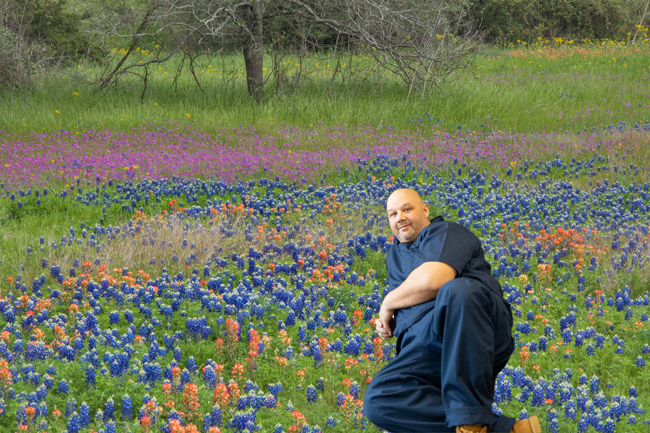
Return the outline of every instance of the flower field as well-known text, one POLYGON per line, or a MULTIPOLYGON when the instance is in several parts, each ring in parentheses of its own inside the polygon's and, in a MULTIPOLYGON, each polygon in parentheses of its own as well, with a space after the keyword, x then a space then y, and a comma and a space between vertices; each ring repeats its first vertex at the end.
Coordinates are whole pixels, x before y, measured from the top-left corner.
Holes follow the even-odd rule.
MULTIPOLYGON (((393 241, 384 212, 385 200, 395 187, 414 187, 436 212, 471 229, 481 238, 493 271, 514 311, 516 350, 496 382, 494 412, 519 417, 538 415, 547 432, 650 432, 650 325, 648 318, 650 299, 650 125, 635 120, 570 132, 523 132, 441 126, 425 115, 405 127, 353 125, 203 127, 183 122, 130 127, 48 132, 0 132, 0 432, 318 432, 379 431, 363 416, 363 393, 374 374, 394 356, 394 340, 380 341, 372 325, 387 286, 384 256, 393 241)), ((517 81, 517 71, 498 79, 517 81)), ((635 117, 648 109, 639 101, 635 117)))

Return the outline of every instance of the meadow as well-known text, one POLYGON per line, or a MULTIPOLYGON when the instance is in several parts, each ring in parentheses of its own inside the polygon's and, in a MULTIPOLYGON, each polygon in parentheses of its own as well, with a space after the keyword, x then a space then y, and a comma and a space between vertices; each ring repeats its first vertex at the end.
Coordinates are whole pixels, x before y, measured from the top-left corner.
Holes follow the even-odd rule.
MULTIPOLYGON (((305 83, 257 105, 246 99, 241 67, 236 58, 211 59, 198 70, 200 78, 220 84, 197 89, 186 73, 173 86, 173 68, 157 70, 143 98, 137 80, 99 95, 78 78, 91 79, 93 65, 73 67, 71 82, 52 77, 22 94, 0 92, 0 106, 9 108, 0 126, 0 430, 38 432, 316 432, 378 431, 363 415, 363 393, 372 376, 394 356, 394 340, 380 341, 372 326, 387 286, 384 257, 393 240, 383 211, 385 200, 395 187, 414 187, 438 213, 476 232, 514 313, 516 350, 497 380, 493 412, 519 417, 538 415, 547 432, 647 432, 650 428, 650 336, 648 327, 650 231, 650 46, 647 39, 638 43, 551 41, 481 51, 470 68, 456 73, 442 88, 417 97, 369 65, 370 58, 350 58, 345 66, 359 68, 348 76, 336 73, 325 58, 305 66, 305 83)), ((287 62, 287 75, 303 74, 287 62)))

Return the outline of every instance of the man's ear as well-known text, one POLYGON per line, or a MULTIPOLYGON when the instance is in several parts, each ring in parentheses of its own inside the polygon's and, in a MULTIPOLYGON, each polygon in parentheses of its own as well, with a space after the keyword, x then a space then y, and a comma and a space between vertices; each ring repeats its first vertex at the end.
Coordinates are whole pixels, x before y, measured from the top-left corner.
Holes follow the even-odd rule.
POLYGON ((423 209, 427 217, 429 216, 429 208, 427 204, 424 204, 423 207, 423 209))

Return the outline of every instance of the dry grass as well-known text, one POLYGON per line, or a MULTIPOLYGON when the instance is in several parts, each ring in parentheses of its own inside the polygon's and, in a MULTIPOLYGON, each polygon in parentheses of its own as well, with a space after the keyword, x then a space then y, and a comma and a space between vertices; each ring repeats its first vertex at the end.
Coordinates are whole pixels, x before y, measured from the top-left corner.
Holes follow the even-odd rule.
MULTIPOLYGON (((26 266, 24 277, 30 279, 35 278, 43 271, 49 272, 49 266, 58 265, 65 277, 72 266, 88 263, 94 268, 104 265, 110 269, 123 268, 157 274, 164 266, 170 274, 194 268, 215 267, 221 259, 230 262, 233 255, 242 256, 248 265, 248 253, 251 248, 259 252, 274 248, 275 253, 266 253, 257 264, 282 263, 294 263, 291 253, 283 251, 286 244, 291 243, 298 247, 311 247, 317 255, 321 250, 332 251, 338 246, 344 247, 351 234, 358 234, 364 223, 358 219, 359 211, 351 207, 342 210, 340 205, 330 207, 331 212, 322 213, 316 218, 307 217, 304 213, 290 213, 282 216, 284 230, 277 231, 268 223, 258 223, 257 218, 246 211, 233 212, 228 215, 219 213, 208 217, 187 217, 180 211, 148 216, 137 211, 132 221, 117 227, 113 227, 95 235, 95 241, 77 238, 71 243, 58 245, 55 249, 52 245, 44 246, 42 254, 34 254, 32 266, 26 266), (47 260, 48 270, 34 264, 43 258, 47 260)), ((372 224, 367 229, 375 234, 378 230, 378 224, 372 224)))

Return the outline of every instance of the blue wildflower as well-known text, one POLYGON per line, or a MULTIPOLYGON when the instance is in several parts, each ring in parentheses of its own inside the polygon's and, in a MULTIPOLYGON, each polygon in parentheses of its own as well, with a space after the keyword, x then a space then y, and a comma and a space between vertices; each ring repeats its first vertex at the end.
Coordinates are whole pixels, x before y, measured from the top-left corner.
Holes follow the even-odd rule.
POLYGON ((316 402, 317 398, 317 392, 316 388, 312 385, 309 385, 306 390, 307 401, 310 402, 316 402))
POLYGON ((86 427, 91 424, 89 423, 91 422, 90 415, 90 409, 87 403, 85 401, 81 404, 79 412, 79 424, 82 428, 86 427))
POLYGON ((104 406, 104 415, 103 419, 105 423, 106 422, 110 419, 114 419, 114 412, 115 406, 112 397, 109 397, 104 406))
POLYGON ((69 390, 69 386, 67 381, 65 379, 61 379, 58 384, 58 392, 65 394, 68 394, 69 390))
POLYGON ((132 401, 129 395, 125 394, 122 398, 121 405, 121 412, 123 420, 127 420, 131 419, 132 415, 132 401))
POLYGON ((69 418, 67 424, 67 433, 78 433, 81 428, 82 428, 78 413, 74 412, 69 418))

